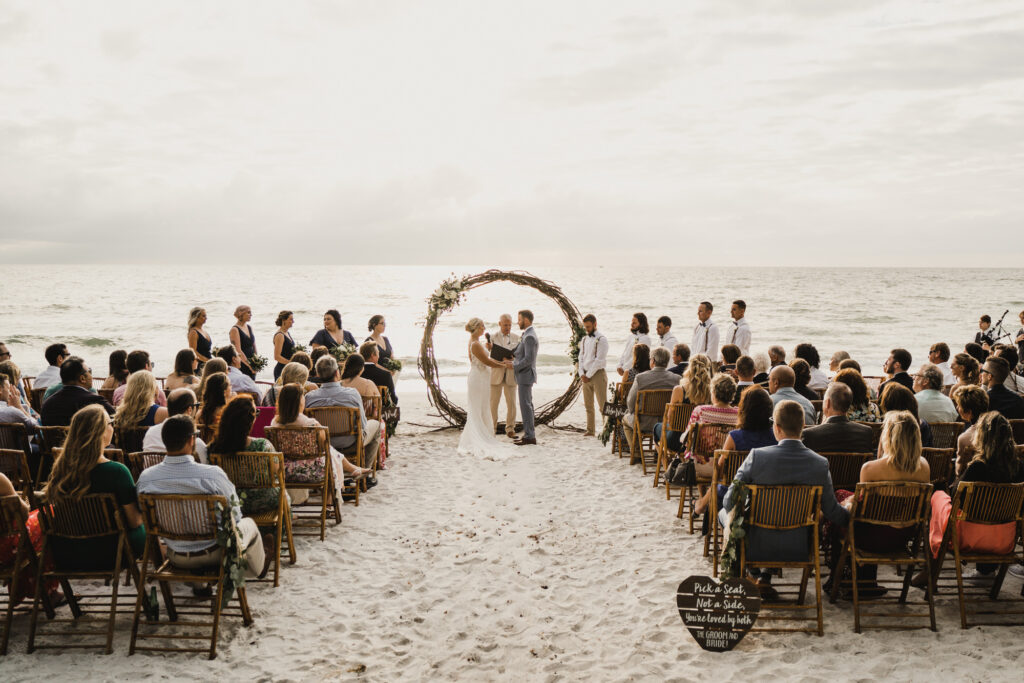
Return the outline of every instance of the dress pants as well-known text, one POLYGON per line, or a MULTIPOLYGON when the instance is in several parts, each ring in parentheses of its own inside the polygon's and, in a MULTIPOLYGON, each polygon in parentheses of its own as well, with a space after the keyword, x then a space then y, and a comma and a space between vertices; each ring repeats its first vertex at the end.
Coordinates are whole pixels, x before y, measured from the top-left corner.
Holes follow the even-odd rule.
MULTIPOLYGON (((363 437, 363 450, 361 467, 369 469, 372 469, 377 460, 379 454, 380 432, 381 423, 376 420, 367 420, 367 422, 363 437)), ((345 456, 355 455, 355 444, 346 448, 339 449, 345 456)))
MULTIPOLYGON (((241 539, 240 544, 244 549, 242 555, 247 563, 246 575, 251 578, 257 577, 261 572, 265 563, 265 551, 258 528, 253 519, 245 517, 236 525, 241 539)), ((207 555, 189 556, 185 554, 179 554, 168 547, 167 552, 167 557, 171 564, 182 569, 193 569, 219 565, 223 556, 223 549, 218 546, 214 546, 207 555)))
POLYGON ((514 435, 516 416, 516 406, 515 401, 516 385, 502 383, 500 384, 492 384, 490 388, 490 404, 492 419, 492 427, 496 428, 498 419, 498 409, 500 400, 503 393, 506 404, 506 411, 505 430, 507 435, 514 435))
POLYGON ((597 413, 602 414, 607 398, 607 372, 603 369, 598 371, 586 382, 582 386, 582 394, 587 418, 586 435, 594 435, 596 421, 594 403, 595 397, 597 404, 597 413))
POLYGON ((535 420, 532 394, 533 384, 520 384, 518 387, 518 392, 520 408, 522 415, 522 421, 524 429, 523 436, 524 439, 535 439, 535 420))

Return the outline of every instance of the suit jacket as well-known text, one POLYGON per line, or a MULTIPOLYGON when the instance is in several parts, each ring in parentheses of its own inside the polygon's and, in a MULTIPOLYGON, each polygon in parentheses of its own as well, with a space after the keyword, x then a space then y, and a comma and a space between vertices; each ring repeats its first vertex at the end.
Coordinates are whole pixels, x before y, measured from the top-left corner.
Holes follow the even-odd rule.
POLYGON ((518 385, 532 385, 537 383, 536 363, 539 346, 539 340, 532 325, 522 333, 519 344, 515 349, 513 358, 515 379, 518 385))
MULTIPOLYGON (((516 382, 514 369, 504 368, 491 368, 491 385, 499 385, 503 384, 512 386, 516 386, 516 382)), ((510 331, 509 337, 510 341, 508 345, 499 342, 497 334, 492 336, 491 343, 513 351, 518 345, 520 341, 520 336, 510 331)))
MULTIPOLYGON (((839 504, 835 497, 826 459, 812 451, 797 439, 784 439, 777 445, 751 450, 737 471, 736 479, 749 484, 764 485, 799 485, 822 486, 821 507, 825 517, 845 529, 849 519, 849 512, 839 504)), ((783 531, 750 529, 746 537, 748 560, 801 560, 807 557, 810 534, 801 529, 783 531)), ((731 485, 723 501, 722 520, 735 504, 735 486, 731 485)))
POLYGON ((893 382, 901 384, 913 392, 913 380, 907 372, 901 372, 896 374, 890 379, 880 384, 878 392, 880 397, 886 384, 893 382))
POLYGON ((69 426, 73 415, 81 408, 93 404, 100 404, 109 415, 114 415, 115 409, 108 401, 98 394, 94 394, 79 385, 69 385, 64 387, 45 401, 41 409, 41 425, 46 426, 69 426))
POLYGON ((363 377, 371 381, 377 386, 383 386, 387 388, 392 399, 395 405, 398 405, 398 398, 395 392, 394 381, 391 372, 376 364, 370 363, 366 363, 363 372, 363 377))
POLYGON ((688 366, 688 362, 685 361, 669 368, 669 372, 677 375, 678 376, 682 376, 688 366))
POLYGON ((803 431, 802 440, 806 447, 818 453, 825 452, 853 452, 862 453, 873 452, 873 429, 865 425, 850 421, 844 416, 831 416, 823 424, 808 428, 803 431))
POLYGON ((989 403, 989 409, 994 410, 999 412, 1008 419, 1024 419, 1024 399, 1001 385, 988 389, 989 403))
MULTIPOLYGON (((665 368, 656 367, 637 375, 630 389, 627 399, 627 404, 629 414, 635 414, 639 391, 665 389, 672 389, 679 384, 679 377, 665 368)), ((653 431, 654 426, 662 418, 651 416, 643 416, 640 425, 641 430, 645 432, 653 431)))

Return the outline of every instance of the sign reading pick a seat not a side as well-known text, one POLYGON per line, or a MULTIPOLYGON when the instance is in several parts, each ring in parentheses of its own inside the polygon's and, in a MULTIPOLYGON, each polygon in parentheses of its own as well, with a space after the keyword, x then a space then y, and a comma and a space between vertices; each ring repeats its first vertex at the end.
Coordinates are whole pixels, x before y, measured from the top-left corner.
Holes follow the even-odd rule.
POLYGON ((718 582, 708 576, 690 576, 680 584, 677 593, 677 605, 685 626, 701 647, 707 651, 721 652, 733 649, 753 626, 759 613, 761 598, 756 585, 747 580, 731 578, 718 582))

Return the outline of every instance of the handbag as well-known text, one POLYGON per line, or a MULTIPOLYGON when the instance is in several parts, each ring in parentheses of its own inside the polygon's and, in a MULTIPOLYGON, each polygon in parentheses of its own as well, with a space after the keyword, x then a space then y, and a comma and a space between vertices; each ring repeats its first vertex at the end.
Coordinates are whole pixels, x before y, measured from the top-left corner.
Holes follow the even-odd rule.
POLYGON ((676 455, 668 466, 665 476, 670 485, 679 487, 692 486, 697 484, 696 480, 695 465, 692 459, 683 459, 676 455))

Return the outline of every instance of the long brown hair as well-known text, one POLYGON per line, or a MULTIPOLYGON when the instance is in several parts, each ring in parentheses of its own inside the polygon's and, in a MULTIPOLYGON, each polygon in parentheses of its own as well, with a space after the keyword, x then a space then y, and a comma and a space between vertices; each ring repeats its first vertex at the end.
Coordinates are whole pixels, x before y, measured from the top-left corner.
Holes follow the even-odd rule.
POLYGON ((277 401, 277 417, 279 422, 285 425, 293 423, 298 419, 299 409, 304 392, 303 387, 298 384, 289 383, 279 389, 277 401))
POLYGON ((774 409, 774 405, 767 391, 756 385, 745 390, 741 396, 738 409, 737 422, 737 428, 753 431, 763 431, 771 429, 771 420, 774 409))
POLYGON ((834 376, 834 381, 841 382, 849 387, 852 393, 852 400, 851 404, 853 409, 861 409, 866 407, 870 401, 867 386, 860 372, 853 368, 843 368, 834 376))
POLYGON ((91 485, 89 473, 97 465, 106 445, 105 433, 109 417, 101 405, 93 404, 82 408, 74 414, 63 450, 55 462, 45 489, 46 500, 50 503, 58 503, 66 499, 78 499, 87 493, 91 485))
POLYGON ((225 396, 230 384, 227 374, 218 372, 213 374, 206 378, 206 382, 202 396, 202 406, 199 420, 206 426, 212 426, 217 410, 228 403, 225 396))
POLYGON ((973 442, 975 455, 972 461, 984 461, 996 479, 1011 481, 1020 467, 1020 461, 1016 453, 1016 447, 1010 423, 1003 415, 996 411, 991 411, 983 414, 976 424, 973 442))
POLYGON ((205 392, 205 386, 209 377, 217 373, 228 373, 228 364, 222 358, 213 357, 204 364, 198 390, 197 395, 201 400, 205 392))
POLYGON ((229 401, 222 414, 217 429, 215 437, 209 447, 210 452, 225 455, 231 455, 247 449, 248 441, 258 411, 251 396, 247 394, 240 394, 229 401))
POLYGON ((650 359, 650 347, 645 344, 639 343, 634 346, 633 352, 634 368, 637 374, 651 370, 650 359))

